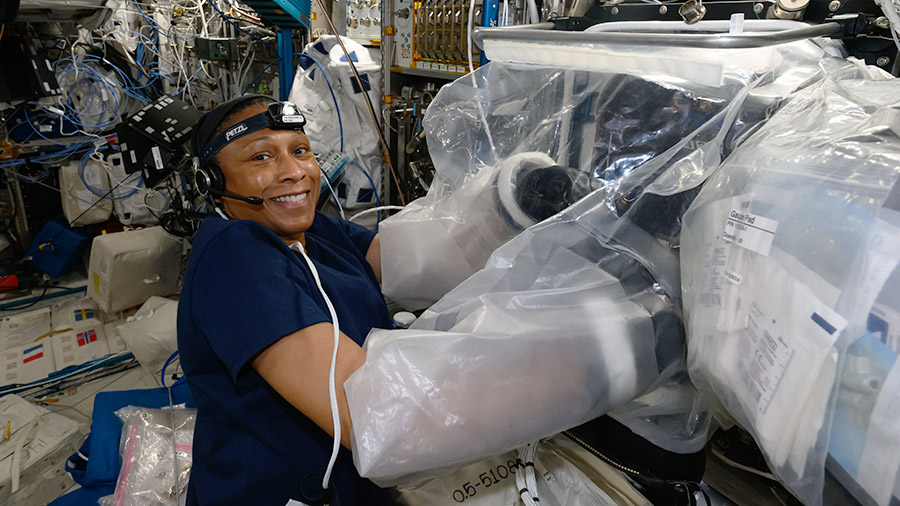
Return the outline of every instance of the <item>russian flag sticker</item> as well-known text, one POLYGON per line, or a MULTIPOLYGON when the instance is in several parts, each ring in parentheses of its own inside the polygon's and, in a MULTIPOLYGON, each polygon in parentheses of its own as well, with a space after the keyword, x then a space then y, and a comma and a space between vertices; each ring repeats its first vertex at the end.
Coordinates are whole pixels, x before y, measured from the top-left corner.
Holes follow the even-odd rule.
POLYGON ((41 358, 44 356, 43 349, 43 344, 40 344, 31 348, 24 350, 23 355, 24 356, 23 363, 26 364, 33 361, 41 358))

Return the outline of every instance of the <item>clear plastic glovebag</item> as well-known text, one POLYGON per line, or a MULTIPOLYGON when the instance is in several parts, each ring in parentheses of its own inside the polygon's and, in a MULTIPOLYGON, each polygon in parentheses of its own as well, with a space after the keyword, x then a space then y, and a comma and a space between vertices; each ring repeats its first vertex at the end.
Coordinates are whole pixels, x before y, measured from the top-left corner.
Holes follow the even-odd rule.
POLYGON ((116 411, 116 415, 124 422, 120 448, 122 466, 110 504, 114 506, 185 506, 189 478, 192 465, 194 424, 196 419, 196 409, 179 407, 158 409, 152 409, 129 406, 116 411))
POLYGON ((409 309, 424 309, 482 267, 493 250, 532 224, 542 221, 596 189, 603 190, 606 210, 595 217, 604 222, 601 233, 607 241, 627 250, 653 271, 665 289, 676 296, 680 291, 677 249, 680 218, 702 183, 723 157, 773 111, 787 93, 815 77, 823 50, 810 41, 765 49, 772 64, 762 69, 719 69, 717 85, 692 82, 659 70, 561 68, 495 61, 441 89, 427 110, 424 125, 437 176, 428 194, 381 224, 383 292, 409 309))
POLYGON ((831 439, 832 455, 880 506, 889 504, 900 463, 900 387, 896 363, 898 325, 898 291, 885 284, 900 259, 900 191, 896 185, 900 169, 900 83, 879 71, 836 58, 822 61, 823 78, 795 94, 770 120, 736 149, 704 187, 685 216, 681 240, 682 286, 688 333, 688 366, 696 387, 717 397, 729 414, 752 433, 777 477, 808 505, 820 504, 831 420, 835 414, 831 439))
POLYGON ((438 173, 430 193, 381 225, 384 294, 410 307, 432 307, 407 331, 374 331, 367 339, 367 362, 345 385, 353 421, 354 460, 361 474, 383 485, 408 482, 491 457, 610 412, 637 433, 669 451, 688 453, 702 449, 709 420, 685 373, 678 250, 682 216, 705 181, 727 155, 780 105, 784 96, 818 78, 823 50, 810 41, 771 49, 770 67, 721 71, 718 79, 695 83, 665 73, 602 69, 557 68, 495 61, 441 89, 425 116, 429 145, 438 173))

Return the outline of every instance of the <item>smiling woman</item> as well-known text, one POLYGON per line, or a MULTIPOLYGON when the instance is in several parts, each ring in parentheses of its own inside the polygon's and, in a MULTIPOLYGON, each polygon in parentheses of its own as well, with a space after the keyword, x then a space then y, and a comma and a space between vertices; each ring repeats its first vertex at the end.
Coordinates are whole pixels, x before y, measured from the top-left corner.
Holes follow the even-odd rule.
POLYGON ((307 504, 376 505, 389 504, 388 493, 358 476, 349 454, 351 421, 344 391, 340 386, 366 359, 360 346, 371 328, 390 328, 390 321, 380 289, 380 244, 376 233, 340 219, 326 216, 314 210, 320 187, 320 171, 303 128, 305 121, 292 104, 275 102, 268 97, 250 96, 228 102, 207 113, 197 124, 191 144, 195 155, 197 188, 214 199, 218 214, 205 219, 194 238, 178 309, 178 338, 183 367, 198 410, 194 444, 194 464, 188 490, 188 505, 283 505, 293 498, 307 504), (317 288, 316 272, 339 320, 338 348, 335 369, 335 396, 343 446, 327 488, 321 485, 331 451, 333 430, 329 383, 335 329, 324 296, 317 288), (299 241, 313 264, 311 268, 292 246, 299 241))
MULTIPOLYGON (((304 232, 312 225, 319 191, 321 174, 307 137, 301 130, 277 130, 263 129, 243 136, 223 147, 218 154, 218 162, 225 180, 225 189, 232 194, 257 196, 263 200, 262 205, 255 205, 239 200, 230 200, 223 203, 225 211, 232 218, 253 220, 266 226, 289 244, 299 240, 305 246, 304 232)), ((224 122, 232 124, 266 112, 266 105, 251 105, 224 122)))

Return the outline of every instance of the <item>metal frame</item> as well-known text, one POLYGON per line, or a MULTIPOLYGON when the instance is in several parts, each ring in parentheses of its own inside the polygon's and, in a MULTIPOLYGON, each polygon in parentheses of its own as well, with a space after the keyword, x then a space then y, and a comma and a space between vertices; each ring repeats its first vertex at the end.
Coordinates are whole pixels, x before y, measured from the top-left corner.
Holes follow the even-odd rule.
POLYGON ((486 40, 509 40, 526 42, 557 43, 589 43, 701 48, 740 49, 765 47, 817 37, 826 37, 842 33, 843 29, 839 23, 831 22, 818 25, 764 33, 724 34, 689 34, 626 32, 576 32, 552 30, 553 23, 543 23, 539 25, 524 25, 527 27, 475 28, 472 39, 481 47, 486 40))
POLYGON ((294 76, 293 53, 292 30, 287 28, 283 28, 277 32, 277 47, 279 71, 279 94, 280 100, 284 101, 288 100, 294 76))

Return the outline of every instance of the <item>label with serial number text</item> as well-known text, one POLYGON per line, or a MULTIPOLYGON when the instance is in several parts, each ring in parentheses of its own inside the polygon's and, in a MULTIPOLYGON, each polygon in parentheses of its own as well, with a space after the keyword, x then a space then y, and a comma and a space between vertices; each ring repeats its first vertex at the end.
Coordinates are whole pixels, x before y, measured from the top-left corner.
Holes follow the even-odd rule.
POLYGON ((778 224, 778 222, 774 220, 735 209, 732 209, 727 217, 722 237, 727 241, 760 254, 768 256, 778 224))

